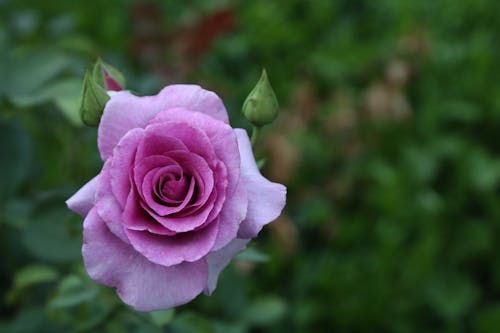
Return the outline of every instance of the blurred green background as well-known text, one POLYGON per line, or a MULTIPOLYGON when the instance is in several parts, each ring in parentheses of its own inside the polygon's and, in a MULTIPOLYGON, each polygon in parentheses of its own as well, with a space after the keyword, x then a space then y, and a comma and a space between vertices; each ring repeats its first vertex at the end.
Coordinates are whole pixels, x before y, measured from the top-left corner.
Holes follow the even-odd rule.
POLYGON ((78 1, 0 0, 0 306, 0 332, 176 332, 199 333, 290 332, 464 332, 495 333, 500 332, 500 96, 500 2, 493 0, 455 1, 346 0, 316 1, 287 0, 211 1, 78 1), (282 107, 279 119, 263 132, 256 156, 268 158, 263 174, 288 186, 288 205, 282 216, 263 231, 248 251, 224 272, 213 297, 199 296, 194 302, 171 311, 143 314, 134 312, 120 302, 113 290, 92 282, 84 271, 80 254, 82 219, 66 209, 64 200, 99 171, 102 165, 96 147, 96 130, 80 125, 77 110, 83 72, 99 56, 123 71, 128 79, 128 88, 140 94, 155 94, 167 83, 197 83, 217 92, 224 100, 234 126, 250 128, 239 112, 242 104, 265 65, 282 107))

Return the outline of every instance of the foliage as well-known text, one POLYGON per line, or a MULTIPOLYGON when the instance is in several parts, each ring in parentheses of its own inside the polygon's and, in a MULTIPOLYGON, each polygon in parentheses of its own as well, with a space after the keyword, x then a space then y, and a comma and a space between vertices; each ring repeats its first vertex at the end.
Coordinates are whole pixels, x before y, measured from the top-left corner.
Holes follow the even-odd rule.
POLYGON ((468 332, 491 333, 500 331, 500 158, 496 136, 500 129, 500 84, 495 69, 500 66, 500 46, 495 41, 500 32, 500 3, 492 0, 462 1, 341 0, 337 1, 262 0, 229 2, 222 0, 179 2, 116 1, 66 1, 0 0, 0 208, 0 248, 4 257, 0 264, 0 332, 392 332, 468 332), (276 124, 264 130, 259 143, 259 158, 265 157, 264 174, 288 185, 288 206, 282 217, 263 231, 250 252, 244 254, 222 275, 213 297, 199 296, 194 302, 171 311, 148 314, 137 313, 122 305, 113 291, 91 281, 85 273, 79 251, 81 244, 81 219, 68 211, 63 201, 102 167, 95 144, 96 130, 81 126, 77 112, 84 68, 99 56, 124 71, 131 90, 146 94, 155 93, 164 84, 193 81, 218 92, 225 101, 234 125, 250 128, 240 113, 242 103, 258 78, 261 68, 266 67, 282 109, 276 124))

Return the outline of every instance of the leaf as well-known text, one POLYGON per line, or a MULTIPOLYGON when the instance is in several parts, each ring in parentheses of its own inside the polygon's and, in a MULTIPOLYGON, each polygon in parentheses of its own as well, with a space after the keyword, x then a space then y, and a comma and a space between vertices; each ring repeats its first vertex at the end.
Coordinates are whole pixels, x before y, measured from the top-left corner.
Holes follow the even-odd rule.
POLYGON ((0 189, 0 199, 4 199, 10 197, 28 177, 30 173, 32 146, 31 140, 26 131, 16 122, 5 122, 0 119, 0 156, 2 156, 2 161, 0 164, 0 189))
POLYGON ((92 285, 88 285, 83 282, 81 278, 75 275, 70 275, 63 279, 58 287, 55 297, 48 303, 49 307, 54 308, 66 308, 75 306, 85 302, 91 300, 97 296, 97 288, 92 285))
POLYGON ((6 94, 10 99, 15 99, 19 96, 25 96, 38 90, 43 88, 48 82, 59 75, 65 70, 75 67, 74 59, 63 53, 52 50, 42 50, 23 57, 17 57, 10 65, 10 79, 6 94))
POLYGON ((490 306, 478 312, 475 318, 475 332, 480 333, 496 333, 500 331, 500 304, 495 304, 497 305, 490 306))
POLYGON ((171 325, 172 331, 176 333, 216 333, 215 329, 210 321, 205 318, 198 315, 194 313, 189 312, 185 312, 180 315, 176 317, 173 321, 171 325))
POLYGON ((29 216, 31 212, 33 205, 32 201, 27 199, 12 198, 5 203, 0 212, 0 223, 2 222, 13 227, 20 228, 20 229, 24 227, 28 224, 29 216))
POLYGON ((429 291, 429 301, 434 310, 445 319, 452 321, 457 320, 471 309, 477 301, 479 297, 479 292, 476 285, 475 285, 469 280, 457 274, 454 275, 442 276, 436 280, 429 291))
POLYGON ((81 125, 82 121, 80 117, 79 110, 81 94, 81 83, 80 79, 71 79, 64 81, 59 81, 57 86, 53 87, 53 89, 59 89, 57 96, 54 97, 54 102, 70 122, 75 125, 81 125))
POLYGON ((43 332, 59 332, 53 325, 44 314, 43 308, 38 305, 30 305, 19 309, 19 311, 15 313, 8 324, 4 325, 0 325, 1 332, 10 333, 20 333, 43 332))
POLYGON ((271 324, 281 319, 285 315, 286 311, 286 304, 282 299, 275 296, 268 296, 266 297, 260 298, 253 302, 245 312, 244 317, 249 323, 258 326, 266 326, 271 324))
POLYGON ((253 262, 266 262, 270 259, 269 258, 268 256, 259 251, 254 248, 249 247, 240 253, 235 257, 237 260, 253 262))
POLYGON ((12 288, 9 291, 7 295, 7 302, 10 303, 16 300, 21 291, 26 288, 39 284, 55 281, 58 277, 58 273, 52 268, 48 266, 40 265, 30 265, 18 271, 14 277, 14 280, 12 288))
POLYGON ((58 273, 52 267, 43 265, 32 265, 24 268, 17 272, 14 278, 14 288, 19 289, 28 287, 36 284, 54 281, 58 278, 58 273))
POLYGON ((153 323, 158 326, 160 327, 165 326, 171 322, 173 320, 175 312, 175 309, 168 309, 170 310, 156 311, 152 312, 149 314, 153 323))
POLYGON ((25 247, 34 257, 52 262, 67 262, 80 257, 80 250, 81 244, 80 233, 76 236, 72 236, 69 221, 71 214, 66 208, 63 199, 56 195, 55 201, 45 200, 39 204, 30 217, 30 224, 24 231, 22 237, 22 243, 25 247))
POLYGON ((56 80, 55 82, 42 87, 34 92, 16 95, 11 98, 13 103, 20 107, 32 107, 32 106, 48 102, 54 102, 71 123, 78 125, 82 123, 79 115, 80 97, 82 86, 81 80, 76 78, 70 78, 68 79, 56 80))
POLYGON ((244 333, 248 332, 248 328, 246 324, 244 323, 231 323, 231 324, 223 322, 218 322, 218 321, 214 323, 214 327, 215 327, 217 333, 244 333))

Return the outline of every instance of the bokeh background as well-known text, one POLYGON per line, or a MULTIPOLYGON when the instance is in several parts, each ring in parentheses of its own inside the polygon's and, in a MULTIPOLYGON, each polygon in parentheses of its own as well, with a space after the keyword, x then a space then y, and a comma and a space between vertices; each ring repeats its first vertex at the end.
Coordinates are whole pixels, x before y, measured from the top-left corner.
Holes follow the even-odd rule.
POLYGON ((500 333, 500 19, 500 2, 493 0, 456 1, 344 0, 318 1, 286 0, 99 1, 33 0, 0 0, 0 332, 141 332, 234 333, 257 332, 450 332, 500 333), (282 108, 279 120, 264 130, 257 151, 258 158, 268 158, 262 173, 288 187, 288 205, 281 217, 262 231, 258 240, 224 272, 213 297, 200 296, 193 302, 174 310, 149 314, 137 313, 121 303, 112 289, 93 283, 85 273, 80 255, 82 219, 66 209, 64 200, 99 171, 102 165, 96 149, 96 130, 80 125, 77 109, 83 73, 98 56, 122 70, 128 79, 128 88, 140 94, 156 94, 164 85, 174 83, 197 83, 217 92, 224 100, 234 126, 251 128, 240 113, 242 102, 259 77, 261 68, 266 67, 282 108))

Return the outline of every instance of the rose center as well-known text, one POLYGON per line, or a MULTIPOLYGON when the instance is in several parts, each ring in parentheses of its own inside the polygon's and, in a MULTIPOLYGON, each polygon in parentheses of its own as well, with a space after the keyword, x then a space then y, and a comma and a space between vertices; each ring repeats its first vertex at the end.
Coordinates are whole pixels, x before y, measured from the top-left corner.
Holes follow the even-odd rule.
POLYGON ((188 191, 189 187, 189 182, 187 177, 181 177, 175 178, 166 179, 163 183, 161 187, 161 195, 166 198, 177 201, 182 201, 186 195, 188 191))

